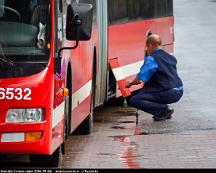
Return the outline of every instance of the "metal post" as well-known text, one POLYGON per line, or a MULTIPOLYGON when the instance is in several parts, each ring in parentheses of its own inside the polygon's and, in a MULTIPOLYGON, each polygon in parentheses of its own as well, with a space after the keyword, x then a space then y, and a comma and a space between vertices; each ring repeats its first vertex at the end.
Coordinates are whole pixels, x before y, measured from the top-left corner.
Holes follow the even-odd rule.
POLYGON ((139 116, 138 109, 136 111, 136 125, 138 125, 139 116))

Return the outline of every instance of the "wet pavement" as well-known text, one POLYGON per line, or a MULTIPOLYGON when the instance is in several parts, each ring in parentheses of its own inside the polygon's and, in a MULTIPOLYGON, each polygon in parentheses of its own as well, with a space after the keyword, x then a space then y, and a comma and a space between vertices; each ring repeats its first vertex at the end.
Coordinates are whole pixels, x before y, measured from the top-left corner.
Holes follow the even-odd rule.
MULTIPOLYGON (((126 106, 107 106, 97 109, 95 114, 93 131, 91 135, 83 136, 71 136, 66 143, 66 152, 60 165, 59 168, 159 168, 216 168, 216 104, 216 76, 216 60, 215 56, 216 50, 216 10, 216 0, 174 0, 175 8, 175 54, 178 59, 178 70, 184 82, 184 96, 180 102, 171 106, 175 108, 173 119, 163 122, 154 122, 151 116, 139 110, 138 123, 136 118, 137 110, 126 106)), ((27 156, 4 162, 4 166, 13 167, 32 167, 28 162, 28 157, 27 156)))

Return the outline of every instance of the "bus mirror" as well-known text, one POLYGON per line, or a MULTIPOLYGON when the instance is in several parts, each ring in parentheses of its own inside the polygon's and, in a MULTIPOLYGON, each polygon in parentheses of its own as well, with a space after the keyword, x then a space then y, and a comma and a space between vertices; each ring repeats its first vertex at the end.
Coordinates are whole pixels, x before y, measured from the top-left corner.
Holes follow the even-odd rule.
POLYGON ((91 37, 92 30, 93 12, 93 7, 91 4, 77 3, 73 3, 73 4, 68 6, 67 12, 66 31, 66 36, 67 40, 84 41, 89 40, 91 37))

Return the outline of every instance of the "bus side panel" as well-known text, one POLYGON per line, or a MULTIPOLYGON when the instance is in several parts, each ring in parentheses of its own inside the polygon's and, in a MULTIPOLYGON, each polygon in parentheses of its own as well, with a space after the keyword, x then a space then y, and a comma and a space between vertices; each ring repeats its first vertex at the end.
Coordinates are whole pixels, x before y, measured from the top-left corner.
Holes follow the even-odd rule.
MULTIPOLYGON (((61 78, 59 78, 57 74, 55 77, 55 89, 54 93, 57 93, 61 88, 66 87, 68 72, 69 72, 68 68, 71 67, 71 76, 72 88, 68 88, 72 95, 71 116, 71 133, 75 130, 90 113, 91 103, 91 96, 92 74, 93 68, 92 70, 93 63, 94 47, 98 44, 97 40, 98 34, 96 23, 96 15, 95 17, 96 7, 96 0, 93 4, 95 5, 94 11, 93 30, 92 37, 90 41, 79 41, 79 45, 76 49, 68 50, 64 50, 62 53, 62 65, 61 78)), ((56 149, 57 143, 61 142, 56 137, 58 133, 64 135, 64 120, 65 108, 61 105, 65 105, 64 98, 60 97, 55 94, 54 111, 59 112, 60 116, 63 116, 63 118, 57 120, 61 122, 53 129, 53 140, 54 146, 52 147, 56 149)), ((66 19, 66 15, 67 3, 64 3, 63 14, 63 18, 61 18, 61 14, 58 14, 60 18, 58 27, 64 32, 65 32, 66 19)), ((69 41, 65 39, 65 34, 58 33, 61 39, 62 45, 59 47, 70 47, 74 46, 75 42, 69 41), (62 34, 64 36, 61 38, 62 34)), ((89 1, 82 0, 82 3, 89 3, 89 1)))
POLYGON ((86 99, 75 108, 74 109, 72 113, 71 126, 72 127, 71 132, 73 132, 79 125, 90 113, 91 97, 92 96, 88 96, 86 99))
MULTIPOLYGON (((64 53, 64 58, 65 58, 69 57, 69 61, 65 60, 66 64, 70 63, 72 71, 72 104, 71 111, 72 109, 71 128, 71 132, 73 132, 82 122, 90 113, 91 107, 91 102, 92 84, 93 62, 95 46, 97 46, 98 42, 97 41, 97 36, 98 32, 96 28, 93 28, 92 39, 89 41, 80 41, 79 44, 78 48, 75 49, 71 51, 68 51, 68 53, 64 53)), ((71 44, 71 42, 67 42, 67 45, 71 44)), ((97 63, 96 66, 97 68, 97 63)))
MULTIPOLYGON (((171 53, 173 53, 173 46, 169 45, 173 45, 174 37, 173 31, 174 19, 173 17, 166 17, 162 18, 147 20, 137 21, 128 23, 113 25, 109 26, 109 59, 113 58, 118 57, 119 62, 120 66, 123 70, 121 78, 125 78, 128 80, 134 78, 137 73, 138 73, 140 68, 143 63, 145 55, 145 44, 147 36, 149 32, 155 33, 160 35, 162 39, 164 48, 166 51, 166 47, 170 47, 167 50, 171 53), (127 67, 123 68, 122 67, 127 67)), ((130 90, 134 91, 141 88, 143 86, 141 85, 135 86, 130 90)), ((117 97, 121 96, 120 90, 117 91, 117 97)))
POLYGON ((90 113, 90 105, 91 107, 90 101, 85 102, 91 94, 92 67, 93 53, 94 48, 93 47, 92 42, 80 42, 79 47, 73 51, 71 56, 70 61, 72 68, 72 119, 71 117, 72 123, 72 127, 71 131, 75 130, 75 127, 79 127, 78 126, 90 113))

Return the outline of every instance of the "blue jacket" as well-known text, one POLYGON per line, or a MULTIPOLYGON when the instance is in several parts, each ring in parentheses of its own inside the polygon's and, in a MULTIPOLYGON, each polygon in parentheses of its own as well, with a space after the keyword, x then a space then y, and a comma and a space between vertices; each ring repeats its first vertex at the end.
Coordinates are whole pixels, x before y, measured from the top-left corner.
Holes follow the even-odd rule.
POLYGON ((151 77, 148 81, 145 81, 145 84, 144 89, 150 92, 156 92, 168 90, 170 89, 182 87, 183 85, 182 81, 179 76, 177 72, 177 61, 175 57, 169 54, 163 50, 161 49, 157 49, 159 50, 154 51, 150 56, 154 58, 154 59, 157 63, 157 70, 155 71, 154 72, 151 77))

